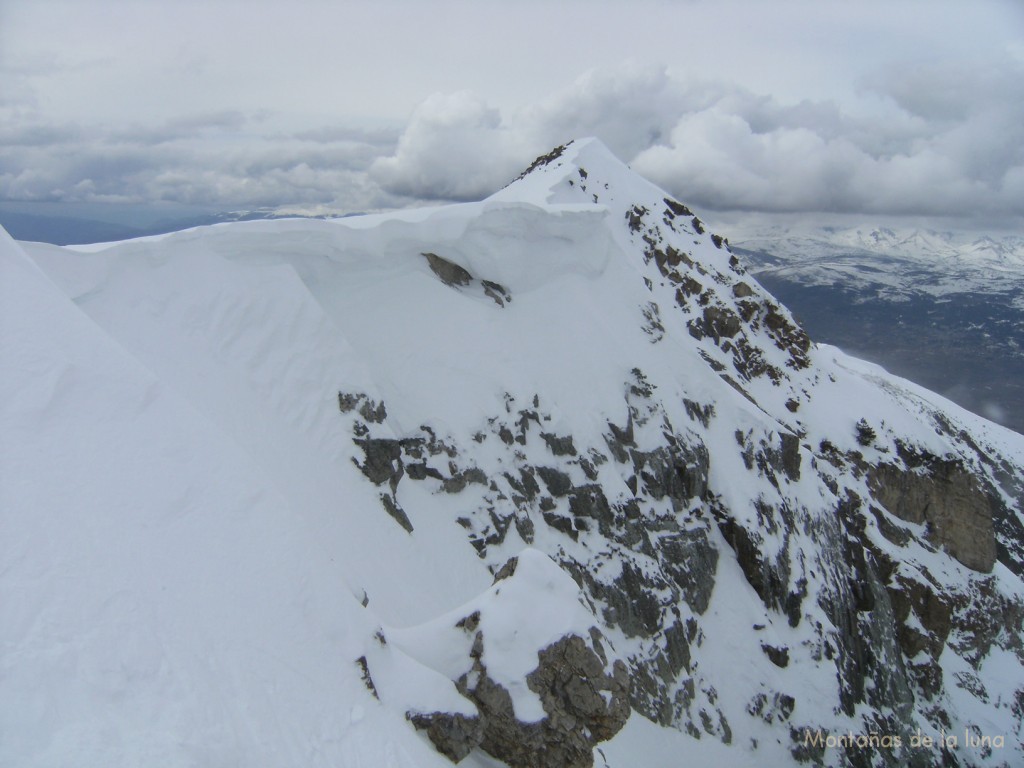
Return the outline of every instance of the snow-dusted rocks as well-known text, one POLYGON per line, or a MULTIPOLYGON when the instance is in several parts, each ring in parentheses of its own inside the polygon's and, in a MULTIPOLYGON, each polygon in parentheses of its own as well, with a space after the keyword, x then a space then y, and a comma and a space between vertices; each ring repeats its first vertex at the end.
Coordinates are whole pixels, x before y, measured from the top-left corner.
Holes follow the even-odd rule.
POLYGON ((474 704, 477 715, 439 711, 408 711, 408 716, 417 728, 424 730, 438 749, 457 762, 477 747, 514 768, 591 767, 593 746, 619 733, 629 715, 630 678, 623 661, 608 657, 611 650, 595 625, 598 620, 583 606, 578 585, 545 555, 529 548, 500 568, 493 587, 467 605, 425 625, 388 633, 391 640, 410 655, 452 680, 457 690, 474 704))
POLYGON ((62 765, 85 754, 95 765, 210 764, 345 766, 541 765, 676 768, 683 754, 695 765, 1013 765, 1021 762, 1024 709, 1024 440, 886 372, 811 341, 791 316, 683 204, 636 176, 593 140, 562 146, 501 192, 480 203, 327 221, 246 222, 76 250, 4 240, 2 563, 0 574, 0 734, 0 764, 62 765))

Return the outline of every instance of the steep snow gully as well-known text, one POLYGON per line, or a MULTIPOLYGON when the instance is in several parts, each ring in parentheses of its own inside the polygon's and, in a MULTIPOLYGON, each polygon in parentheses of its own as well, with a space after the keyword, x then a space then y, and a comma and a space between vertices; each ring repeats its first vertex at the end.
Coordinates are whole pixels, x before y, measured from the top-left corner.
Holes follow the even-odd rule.
POLYGON ((1024 764, 1024 439, 908 382, 812 340, 688 208, 633 173, 592 138, 554 149, 506 188, 482 202, 340 219, 241 222, 116 243, 66 248, 1 238, 0 402, 0 766, 463 766, 656 768, 682 765, 1009 766, 1024 764))

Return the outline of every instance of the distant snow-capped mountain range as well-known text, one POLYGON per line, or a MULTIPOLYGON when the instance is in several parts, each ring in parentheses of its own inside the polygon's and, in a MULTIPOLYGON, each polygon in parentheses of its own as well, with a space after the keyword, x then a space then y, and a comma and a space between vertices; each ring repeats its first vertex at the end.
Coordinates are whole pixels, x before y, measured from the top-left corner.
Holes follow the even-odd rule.
POLYGON ((762 226, 752 221, 727 228, 734 248, 758 279, 796 313, 814 339, 838 345, 949 397, 961 405, 1018 431, 1024 431, 1024 291, 1024 237, 1016 234, 987 234, 884 227, 762 226))
POLYGON ((817 249, 824 245, 847 251, 862 251, 878 255, 901 256, 928 259, 970 259, 982 262, 997 262, 1019 267, 1024 266, 1024 237, 1017 235, 990 236, 971 233, 929 230, 855 227, 846 228, 824 227, 800 230, 776 227, 760 232, 741 232, 735 244, 754 243, 765 246, 784 243, 787 249, 795 255, 808 255, 806 248, 817 249))
POLYGON ((1024 309, 1024 235, 984 235, 926 230, 858 227, 848 228, 825 227, 805 228, 769 227, 765 229, 741 228, 735 228, 729 242, 747 256, 757 272, 774 274, 808 285, 831 285, 841 281, 849 288, 882 290, 894 297, 923 292, 935 296, 955 293, 1016 294, 1014 302, 1024 309))

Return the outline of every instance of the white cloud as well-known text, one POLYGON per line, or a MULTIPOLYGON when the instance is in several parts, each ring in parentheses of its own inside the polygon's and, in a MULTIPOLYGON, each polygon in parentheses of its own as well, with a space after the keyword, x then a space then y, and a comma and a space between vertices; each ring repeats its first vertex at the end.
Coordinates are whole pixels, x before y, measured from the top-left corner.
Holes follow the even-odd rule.
POLYGON ((367 177, 366 168, 395 143, 377 136, 373 142, 361 140, 359 132, 344 133, 338 139, 317 141, 286 135, 263 136, 253 132, 251 121, 227 114, 192 117, 151 127, 85 128, 70 125, 59 129, 35 124, 7 131, 12 141, 0 141, 0 200, 30 201, 139 203, 166 201, 219 208, 252 207, 285 203, 330 204, 349 211, 397 204, 367 177))
POLYGON ((25 121, 3 128, 0 144, 0 199, 172 201, 221 206, 334 203, 353 211, 423 200, 477 200, 503 186, 535 157, 572 138, 595 134, 635 169, 698 209, 785 212, 818 211, 857 213, 1014 218, 1024 216, 1024 64, 1007 56, 982 61, 908 66, 863 80, 864 101, 853 107, 822 100, 787 103, 728 83, 684 78, 661 66, 628 65, 591 71, 566 88, 532 104, 501 110, 469 91, 434 95, 420 103, 401 132, 337 125, 284 133, 260 115, 229 110, 180 117, 153 125, 107 128, 25 121))
POLYGON ((625 160, 664 138, 687 103, 701 96, 669 77, 664 67, 625 65, 620 68, 592 71, 579 78, 573 85, 537 103, 503 113, 476 95, 466 92, 432 95, 415 110, 392 155, 379 159, 371 168, 371 177, 390 193, 416 198, 462 200, 479 199, 512 180, 533 158, 570 139, 596 135, 625 160))
POLYGON ((415 198, 463 200, 478 199, 494 191, 516 168, 517 158, 522 152, 521 139, 517 133, 504 124, 499 112, 471 93, 461 92, 449 95, 434 94, 417 108, 399 141, 394 156, 379 158, 370 168, 370 177, 390 193, 415 198))
POLYGON ((471 94, 432 97, 416 111, 394 154, 375 163, 370 174, 388 193, 436 199, 472 199, 498 188, 538 154, 575 136, 596 135, 635 169, 693 205, 719 210, 814 211, 933 215, 1022 215, 1024 203, 1014 193, 1024 160, 1024 68, 1007 58, 970 66, 962 62, 954 79, 948 64, 890 72, 889 79, 868 82, 878 103, 856 115, 828 101, 787 104, 728 84, 684 81, 662 68, 632 66, 588 73, 571 86, 534 105, 501 113, 471 94))

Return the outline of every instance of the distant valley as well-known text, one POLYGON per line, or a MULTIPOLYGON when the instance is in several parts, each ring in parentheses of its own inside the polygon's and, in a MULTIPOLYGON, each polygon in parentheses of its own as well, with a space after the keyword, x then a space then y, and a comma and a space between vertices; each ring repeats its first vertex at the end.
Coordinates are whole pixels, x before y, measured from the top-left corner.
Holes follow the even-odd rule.
POLYGON ((966 408, 1022 433, 1024 430, 1024 237, 966 237, 936 232, 821 228, 801 231, 784 229, 740 233, 731 243, 763 285, 793 310, 814 340, 833 344, 946 396, 966 408))

